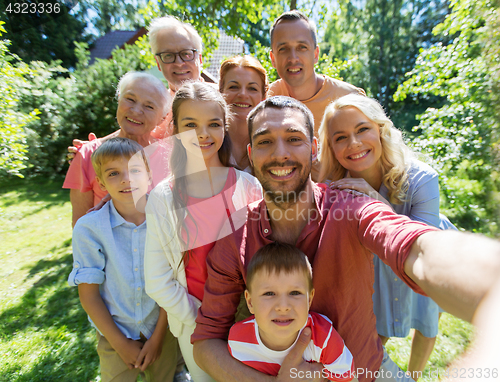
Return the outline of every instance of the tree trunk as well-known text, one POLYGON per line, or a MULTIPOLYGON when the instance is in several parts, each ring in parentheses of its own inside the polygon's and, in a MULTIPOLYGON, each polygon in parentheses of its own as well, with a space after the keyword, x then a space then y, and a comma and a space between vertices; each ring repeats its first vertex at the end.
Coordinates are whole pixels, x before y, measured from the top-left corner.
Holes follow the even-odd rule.
POLYGON ((290 0, 290 10, 298 9, 297 8, 297 1, 295 0, 290 0))

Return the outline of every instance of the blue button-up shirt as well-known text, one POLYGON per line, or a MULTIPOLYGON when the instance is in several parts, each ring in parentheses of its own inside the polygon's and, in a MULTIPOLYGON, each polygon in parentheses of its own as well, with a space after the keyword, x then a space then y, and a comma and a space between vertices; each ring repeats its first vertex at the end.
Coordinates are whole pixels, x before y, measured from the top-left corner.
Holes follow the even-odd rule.
MULTIPOLYGON (((140 333, 149 338, 152 334, 156 326, 159 314, 159 306, 145 293, 144 268, 144 252, 146 236, 146 222, 138 226, 125 220, 116 210, 111 200, 100 210, 87 214, 79 219, 73 230, 73 269, 68 278, 68 282, 72 287, 81 283, 94 284, 99 284, 100 294, 114 321, 123 334, 129 338, 136 340, 140 338, 140 333)), ((95 326, 89 316, 89 321, 95 326)))

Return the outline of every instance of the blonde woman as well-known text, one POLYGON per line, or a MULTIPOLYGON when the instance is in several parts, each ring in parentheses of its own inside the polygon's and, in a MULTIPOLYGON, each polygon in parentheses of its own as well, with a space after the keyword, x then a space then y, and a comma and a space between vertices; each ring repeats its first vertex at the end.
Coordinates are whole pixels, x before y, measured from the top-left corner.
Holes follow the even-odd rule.
MULTIPOLYGON (((336 100, 327 107, 319 131, 321 146, 320 160, 321 164, 320 181, 329 181, 331 188, 350 189, 370 196, 392 206, 395 212, 436 227, 447 228, 453 227, 446 217, 439 214, 439 194, 438 175, 431 167, 416 159, 404 142, 400 131, 396 129, 378 102, 370 98, 355 94, 350 94, 336 100)), ((429 298, 416 294, 397 277, 388 266, 375 255, 374 309, 377 319, 377 330, 384 345, 390 337, 406 337, 411 327, 415 329, 408 369, 415 378, 423 371, 434 345, 438 329, 439 307, 429 298)))

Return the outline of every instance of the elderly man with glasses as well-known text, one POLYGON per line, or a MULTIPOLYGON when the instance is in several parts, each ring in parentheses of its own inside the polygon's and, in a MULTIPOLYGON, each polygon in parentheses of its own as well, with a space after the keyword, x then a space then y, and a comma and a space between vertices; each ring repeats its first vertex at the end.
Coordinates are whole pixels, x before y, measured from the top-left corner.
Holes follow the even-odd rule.
POLYGON ((152 51, 154 55, 158 68, 163 74, 168 83, 172 96, 183 82, 189 80, 201 80, 202 60, 202 40, 198 33, 190 24, 182 22, 175 17, 171 16, 166 16, 152 20, 150 25, 148 34, 152 51))

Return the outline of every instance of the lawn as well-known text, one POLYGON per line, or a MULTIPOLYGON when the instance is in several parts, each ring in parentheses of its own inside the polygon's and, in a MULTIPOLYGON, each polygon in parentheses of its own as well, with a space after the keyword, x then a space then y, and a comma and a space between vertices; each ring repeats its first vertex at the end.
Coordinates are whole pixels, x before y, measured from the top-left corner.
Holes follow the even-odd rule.
MULTIPOLYGON (((61 189, 62 180, 15 180, 0 185, 0 287, 0 382, 28 381, 33 382, 45 381, 74 382, 98 381, 98 359, 95 350, 94 333, 80 304, 76 288, 69 287, 66 280, 71 270, 71 206, 69 202, 69 191, 61 189)), ((440 323, 440 334, 424 376, 420 381, 434 381, 437 372, 443 376, 444 369, 468 345, 472 332, 471 325, 444 313, 440 323)), ((411 342, 410 337, 403 339, 393 339, 387 344, 390 356, 405 370, 411 342)))

